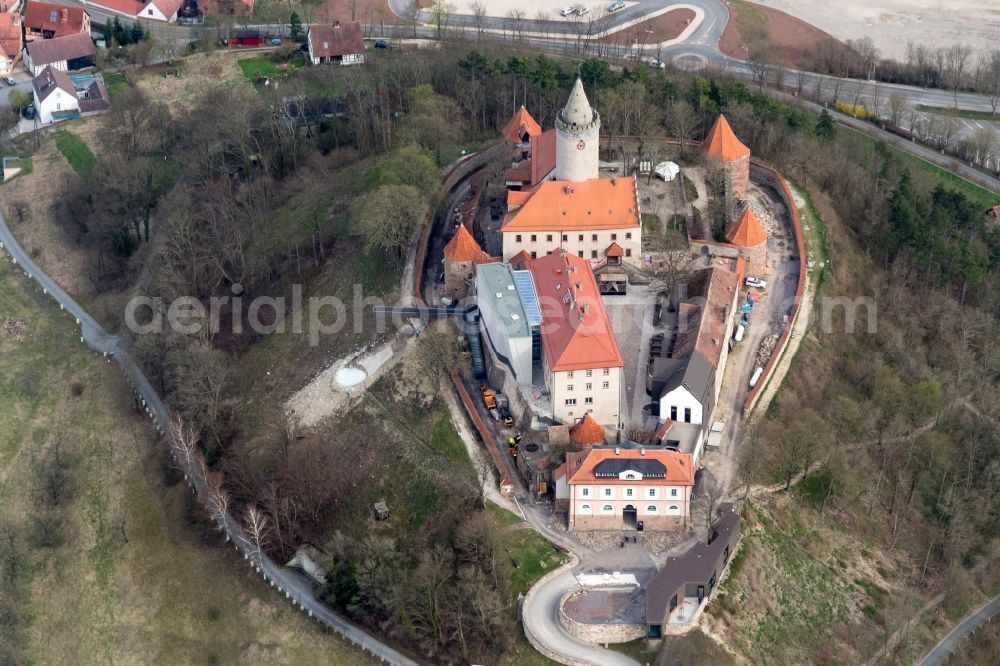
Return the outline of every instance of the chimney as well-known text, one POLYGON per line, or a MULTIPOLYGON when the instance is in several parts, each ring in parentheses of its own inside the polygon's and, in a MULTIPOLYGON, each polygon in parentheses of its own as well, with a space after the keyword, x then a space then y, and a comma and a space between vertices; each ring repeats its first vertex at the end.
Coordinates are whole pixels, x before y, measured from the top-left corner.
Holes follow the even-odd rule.
POLYGON ((617 447, 616 445, 615 452, 615 456, 620 455, 620 447, 617 447))

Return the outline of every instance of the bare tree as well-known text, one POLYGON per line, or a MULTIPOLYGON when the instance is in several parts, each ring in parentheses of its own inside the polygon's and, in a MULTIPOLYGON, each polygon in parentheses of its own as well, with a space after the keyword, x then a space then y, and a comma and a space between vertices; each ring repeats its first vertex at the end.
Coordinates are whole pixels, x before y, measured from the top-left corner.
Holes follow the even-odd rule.
POLYGON ((706 543, 711 543, 715 529, 719 516, 718 505, 723 496, 723 491, 721 483, 713 478, 706 478, 705 482, 702 484, 701 493, 698 497, 698 503, 701 508, 703 522, 706 532, 706 543))
POLYGON ((866 79, 873 79, 875 67, 880 57, 880 51, 874 44, 873 40, 868 37, 863 37, 857 40, 847 40, 847 45, 854 50, 863 65, 866 79))
POLYGON ((944 67, 943 71, 945 84, 953 91, 953 97, 956 108, 957 106, 957 93, 964 83, 969 60, 972 54, 972 50, 970 46, 963 44, 957 44, 947 48, 944 52, 944 67))
POLYGON ((997 113, 1000 106, 1000 49, 995 49, 981 54, 977 68, 977 88, 988 98, 993 114, 997 113))
POLYGON ((229 539, 228 526, 227 522, 230 503, 230 497, 218 481, 210 481, 206 488, 205 502, 210 515, 215 522, 217 529, 225 534, 227 540, 229 539))
POLYGON ((484 20, 487 14, 488 10, 485 4, 479 0, 475 0, 471 3, 470 8, 474 17, 477 34, 481 39, 481 34, 483 31, 484 20))
POLYGON ((888 103, 889 121, 892 126, 901 127, 904 115, 908 108, 908 104, 905 97, 898 93, 894 93, 889 96, 888 103))
POLYGON ((262 563, 264 555, 264 550, 269 543, 272 537, 272 532, 269 519, 265 513, 256 507, 251 506, 245 513, 244 522, 248 538, 253 551, 252 554, 255 558, 258 566, 262 563))
POLYGON ((195 460, 199 457, 197 446, 201 431, 194 424, 187 422, 180 414, 174 413, 170 418, 167 435, 168 445, 175 466, 184 476, 186 480, 193 484, 194 480, 193 474, 199 471, 195 460))

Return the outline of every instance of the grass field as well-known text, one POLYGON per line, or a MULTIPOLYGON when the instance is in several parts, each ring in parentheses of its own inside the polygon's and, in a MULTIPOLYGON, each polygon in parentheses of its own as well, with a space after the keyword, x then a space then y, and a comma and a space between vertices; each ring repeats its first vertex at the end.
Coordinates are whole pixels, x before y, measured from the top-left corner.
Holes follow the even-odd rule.
POLYGON ((104 77, 105 84, 109 94, 113 98, 127 86, 127 81, 123 72, 113 72, 104 77))
POLYGON ((13 646, 18 664, 373 664, 298 612, 257 580, 217 538, 185 523, 186 492, 181 484, 166 485, 161 452, 145 419, 134 412, 128 390, 116 365, 102 362, 82 349, 73 323, 5 262, 0 262, 0 439, 0 527, 11 530, 24 563, 18 568, 17 629, 0 634, 0 655, 13 646), (57 443, 68 464, 68 491, 54 511, 61 525, 62 543, 47 548, 36 545, 32 519, 40 510, 39 465, 57 443), (27 333, 20 339, 4 331, 6 318, 23 319, 27 333))
POLYGON ((870 150, 883 149, 912 173, 922 173, 946 186, 959 191, 975 202, 984 210, 996 204, 1000 194, 992 192, 960 176, 950 172, 940 167, 885 143, 877 141, 850 128, 839 126, 837 131, 850 132, 867 146, 870 150))
POLYGON ((968 110, 945 107, 930 106, 921 104, 916 106, 917 111, 952 117, 979 120, 1000 121, 1000 113, 996 113, 968 110))
POLYGON ((75 171, 85 180, 89 178, 93 169, 96 159, 92 151, 82 139, 65 129, 60 129, 55 136, 55 142, 58 149, 64 156, 75 171))

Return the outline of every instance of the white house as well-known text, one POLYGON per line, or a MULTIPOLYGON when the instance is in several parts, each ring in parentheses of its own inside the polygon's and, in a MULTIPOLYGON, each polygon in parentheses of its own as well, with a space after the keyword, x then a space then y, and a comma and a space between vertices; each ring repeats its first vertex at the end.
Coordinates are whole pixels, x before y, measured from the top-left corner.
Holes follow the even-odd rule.
POLYGON ((138 18, 143 18, 151 20, 156 20, 168 22, 172 22, 176 20, 178 12, 184 4, 184 0, 152 0, 138 13, 138 18))
POLYGON ((320 24, 313 24, 308 27, 307 40, 310 62, 315 65, 326 63, 355 64, 364 62, 364 46, 360 21, 337 22, 332 25, 320 24))
POLYGON ((616 448, 594 448, 567 454, 566 461, 554 472, 557 507, 568 512, 568 527, 570 531, 636 529, 640 521, 644 530, 679 530, 688 527, 691 519, 690 500, 694 485, 695 465, 691 454, 663 449, 626 449, 616 448))
POLYGON ((33 91, 34 103, 40 124, 50 124, 62 117, 68 117, 79 114, 80 110, 78 97, 73 83, 65 72, 50 66, 46 66, 39 75, 33 79, 33 91))

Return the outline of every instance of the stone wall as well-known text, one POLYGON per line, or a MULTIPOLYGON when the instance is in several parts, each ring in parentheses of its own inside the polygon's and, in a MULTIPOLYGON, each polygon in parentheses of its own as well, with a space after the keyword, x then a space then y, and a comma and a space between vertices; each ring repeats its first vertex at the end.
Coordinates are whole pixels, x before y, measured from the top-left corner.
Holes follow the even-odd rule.
MULTIPOLYGON (((555 661, 570 666, 592 666, 589 662, 568 658, 557 652, 548 648, 543 642, 536 637, 528 622, 523 622, 522 626, 527 640, 538 652, 555 661)), ((537 590, 544 586, 549 580, 564 573, 567 569, 571 569, 579 564, 579 558, 574 554, 570 553, 570 561, 545 575, 530 588, 522 604, 522 609, 526 609, 531 606, 537 590)), ((526 617, 527 613, 522 612, 522 617, 526 617)))
POLYGON ((444 288, 445 296, 457 301, 466 297, 468 293, 469 289, 466 279, 473 271, 473 266, 472 262, 462 262, 452 261, 446 258, 443 261, 444 275, 445 279, 444 284, 444 288))
POLYGON ((624 643, 646 636, 646 624, 589 624, 580 622, 568 616, 564 608, 568 599, 580 591, 574 591, 564 595, 559 604, 559 620, 564 629, 572 636, 587 643, 595 644, 624 643))
MULTIPOLYGON (((576 514, 572 519, 571 531, 578 531, 600 530, 602 531, 623 529, 623 518, 621 514, 611 515, 596 515, 576 514)), ((645 531, 681 531, 687 528, 683 516, 658 516, 652 517, 641 515, 637 518, 643 521, 645 531)), ((593 501, 595 506, 600 503, 599 499, 593 501)))

